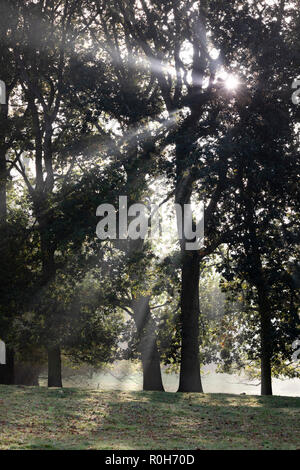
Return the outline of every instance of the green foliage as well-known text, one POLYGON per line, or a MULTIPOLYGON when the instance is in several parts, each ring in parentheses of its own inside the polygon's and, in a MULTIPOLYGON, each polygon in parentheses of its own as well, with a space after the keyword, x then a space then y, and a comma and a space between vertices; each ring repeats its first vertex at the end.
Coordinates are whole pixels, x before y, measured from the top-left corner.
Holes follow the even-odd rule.
POLYGON ((183 262, 179 252, 168 254, 161 261, 152 245, 141 243, 99 241, 95 237, 96 209, 102 202, 118 206, 119 195, 127 195, 129 204, 153 198, 152 182, 160 177, 166 193, 183 202, 204 200, 206 208, 206 238, 204 248, 198 253, 201 264, 200 297, 200 357, 203 364, 218 360, 223 370, 247 368, 252 364, 255 372, 261 352, 258 343, 261 315, 257 293, 264 290, 270 307, 273 374, 278 376, 298 374, 289 363, 292 342, 299 334, 299 157, 297 126, 300 109, 291 105, 291 82, 299 73, 299 19, 294 1, 285 10, 281 1, 271 6, 266 1, 252 2, 212 0, 208 2, 172 1, 126 1, 70 2, 55 0, 51 2, 0 2, 0 37, 3 45, 0 56, 1 77, 8 85, 11 110, 1 108, 0 124, 1 192, 6 198, 1 215, 0 328, 8 344, 14 344, 17 354, 35 355, 51 345, 57 345, 76 362, 95 364, 112 361, 114 357, 137 357, 137 341, 132 319, 132 302, 140 296, 148 296, 162 361, 171 369, 180 365, 180 269, 183 262), (220 75, 222 67, 238 76, 240 84, 234 92, 227 89, 220 75), (193 56, 189 60, 180 53, 187 44, 194 45, 193 56), (220 274, 210 268, 210 262, 218 262, 220 274), (221 51, 216 60, 210 54, 213 47, 221 51), (128 346, 121 351, 120 341, 128 346))

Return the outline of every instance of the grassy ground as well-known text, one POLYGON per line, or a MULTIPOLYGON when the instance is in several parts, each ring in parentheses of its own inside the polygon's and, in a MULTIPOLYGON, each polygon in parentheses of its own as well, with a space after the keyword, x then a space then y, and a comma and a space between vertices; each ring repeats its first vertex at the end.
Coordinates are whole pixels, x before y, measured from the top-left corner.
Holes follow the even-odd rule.
POLYGON ((169 450, 196 449, 300 449, 300 398, 243 396, 220 394, 182 394, 151 392, 96 391, 77 389, 54 389, 0 385, 0 449, 165 449, 169 450))

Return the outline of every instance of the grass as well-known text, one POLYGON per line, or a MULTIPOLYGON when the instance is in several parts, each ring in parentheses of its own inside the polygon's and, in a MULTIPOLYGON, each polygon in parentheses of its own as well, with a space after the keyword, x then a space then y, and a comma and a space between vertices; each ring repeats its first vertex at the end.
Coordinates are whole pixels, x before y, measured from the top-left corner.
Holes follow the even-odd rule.
POLYGON ((266 397, 219 394, 189 394, 150 392, 97 391, 69 388, 63 390, 32 387, 8 386, 0 385, 0 449, 97 449, 101 450, 146 449, 186 450, 197 449, 284 449, 291 450, 300 448, 300 398, 286 397, 266 397))

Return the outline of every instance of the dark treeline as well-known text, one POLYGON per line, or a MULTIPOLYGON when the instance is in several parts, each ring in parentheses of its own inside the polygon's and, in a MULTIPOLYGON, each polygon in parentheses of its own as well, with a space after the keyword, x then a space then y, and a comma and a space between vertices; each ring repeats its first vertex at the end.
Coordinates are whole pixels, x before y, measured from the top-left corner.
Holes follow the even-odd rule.
MULTIPOLYGON (((300 199, 299 184, 299 132, 300 104, 292 101, 292 85, 300 72, 300 2, 296 0, 253 1, 125 0, 101 1, 66 0, 0 1, 0 80, 6 84, 6 103, 0 105, 0 337, 6 344, 6 365, 0 365, 0 384, 36 384, 41 368, 48 363, 48 386, 62 386, 61 361, 90 364, 96 367, 122 359, 141 359, 144 390, 163 390, 161 364, 180 372, 179 392, 202 392, 201 367, 208 363, 217 363, 220 371, 250 370, 252 376, 260 375, 262 395, 272 395, 272 377, 299 377, 299 363, 293 359, 293 345, 299 337, 299 300, 300 278, 299 251, 300 199), (141 203, 149 207, 152 201, 166 208, 164 226, 172 224, 168 218, 177 203, 177 223, 181 223, 185 205, 205 203, 205 238, 203 247, 189 251, 185 237, 167 247, 166 233, 160 241, 125 236, 114 239, 99 238, 101 214, 103 228, 109 207, 114 206, 118 221, 120 196, 127 196, 127 207, 141 203), (95 212, 100 204, 110 204, 102 214, 95 212)), ((135 213, 128 213, 128 222, 135 224, 135 213)))

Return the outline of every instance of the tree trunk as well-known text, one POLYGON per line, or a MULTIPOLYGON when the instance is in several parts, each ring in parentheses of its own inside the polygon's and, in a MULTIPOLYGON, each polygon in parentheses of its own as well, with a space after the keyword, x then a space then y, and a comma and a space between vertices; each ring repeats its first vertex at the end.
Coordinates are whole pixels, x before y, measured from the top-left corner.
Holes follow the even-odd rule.
MULTIPOLYGON (((6 159, 6 155, 5 148, 0 145, 0 223, 1 231, 5 230, 7 212, 6 195, 7 178, 6 159)), ((0 241, 3 243, 3 240, 0 241)))
POLYGON ((143 371, 143 391, 164 391, 162 380, 160 362, 160 357, 158 349, 155 328, 151 315, 149 303, 149 297, 140 297, 133 302, 134 319, 138 333, 139 341, 138 349, 141 354, 141 358, 143 371))
POLYGON ((147 339, 148 343, 145 348, 141 347, 141 356, 143 372, 143 391, 164 391, 161 374, 160 362, 160 358, 157 346, 156 340, 157 339, 153 338, 153 342, 151 339, 147 339))
MULTIPOLYGON (((248 198, 247 203, 248 210, 247 215, 247 221, 249 229, 250 241, 250 246, 248 241, 244 241, 245 250, 248 254, 248 261, 251 266, 255 266, 255 270, 252 270, 251 279, 252 284, 256 287, 258 296, 258 307, 260 319, 260 334, 261 350, 260 354, 261 366, 261 395, 272 395, 272 333, 271 310, 268 294, 269 289, 267 281, 265 276, 261 258, 254 219, 254 209, 250 202, 252 198, 248 198)), ((251 180, 251 188, 254 183, 251 180)))
MULTIPOLYGON (((7 125, 8 107, 6 103, 5 105, 0 105, 0 179, 0 258, 2 261, 2 268, 3 270, 8 263, 3 261, 7 259, 7 183, 7 177, 8 179, 6 157, 7 147, 5 141, 7 130, 7 125)), ((7 385, 14 384, 14 351, 8 347, 6 349, 6 365, 0 365, 0 384, 5 384, 7 385)), ((7 95, 6 99, 8 99, 7 95)), ((5 270, 4 275, 5 277, 5 270)))
POLYGON ((203 393, 200 371, 199 350, 199 270, 200 272, 198 252, 194 251, 185 252, 182 267, 181 309, 181 336, 182 340, 181 351, 181 358, 180 379, 178 392, 194 392, 203 393))
POLYGON ((61 366, 61 357, 60 348, 58 347, 54 347, 50 349, 48 349, 48 387, 62 387, 61 366))
POLYGON ((272 342, 271 335, 272 327, 268 300, 264 292, 260 288, 258 295, 258 299, 260 319, 260 328, 261 350, 261 395, 272 395, 272 373, 271 369, 272 347, 272 342))
POLYGON ((181 133, 176 142, 176 171, 177 175, 175 201, 181 208, 181 213, 177 213, 177 219, 178 227, 181 227, 181 234, 179 231, 179 238, 181 249, 181 297, 180 301, 181 309, 181 355, 180 376, 178 392, 194 392, 203 393, 200 371, 199 350, 199 319, 200 315, 199 304, 199 291, 200 259, 197 251, 190 251, 186 250, 186 237, 184 223, 185 204, 190 204, 193 184, 193 178, 191 173, 185 174, 186 165, 185 163, 187 158, 191 157, 193 149, 193 140, 191 140, 191 135, 197 124, 197 119, 192 111, 190 118, 186 121, 181 133))
POLYGON ((6 160, 7 146, 5 140, 7 132, 8 124, 7 120, 8 114, 8 108, 7 104, 3 105, 0 105, 0 226, 2 227, 6 225, 7 220, 7 194, 6 196, 7 188, 7 176, 8 178, 7 169, 7 164, 6 160))
MULTIPOLYGON (((56 273, 56 268, 54 256, 55 251, 55 247, 49 238, 48 231, 50 224, 47 218, 42 212, 47 210, 43 206, 44 200, 40 200, 36 210, 39 216, 38 216, 41 245, 42 267, 42 286, 47 289, 49 284, 55 277, 56 273)), ((61 352, 59 346, 54 347, 48 346, 46 342, 45 346, 48 352, 48 387, 62 387, 61 360, 61 352)), ((51 324, 49 325, 51 332, 50 345, 55 334, 55 326, 51 324)))
POLYGON ((39 376, 42 370, 42 366, 38 364, 27 362, 15 362, 15 385, 35 386, 39 386, 39 376))
POLYGON ((0 365, 0 384, 8 385, 12 385, 15 383, 14 376, 14 353, 12 349, 8 347, 6 349, 6 364, 0 365))

